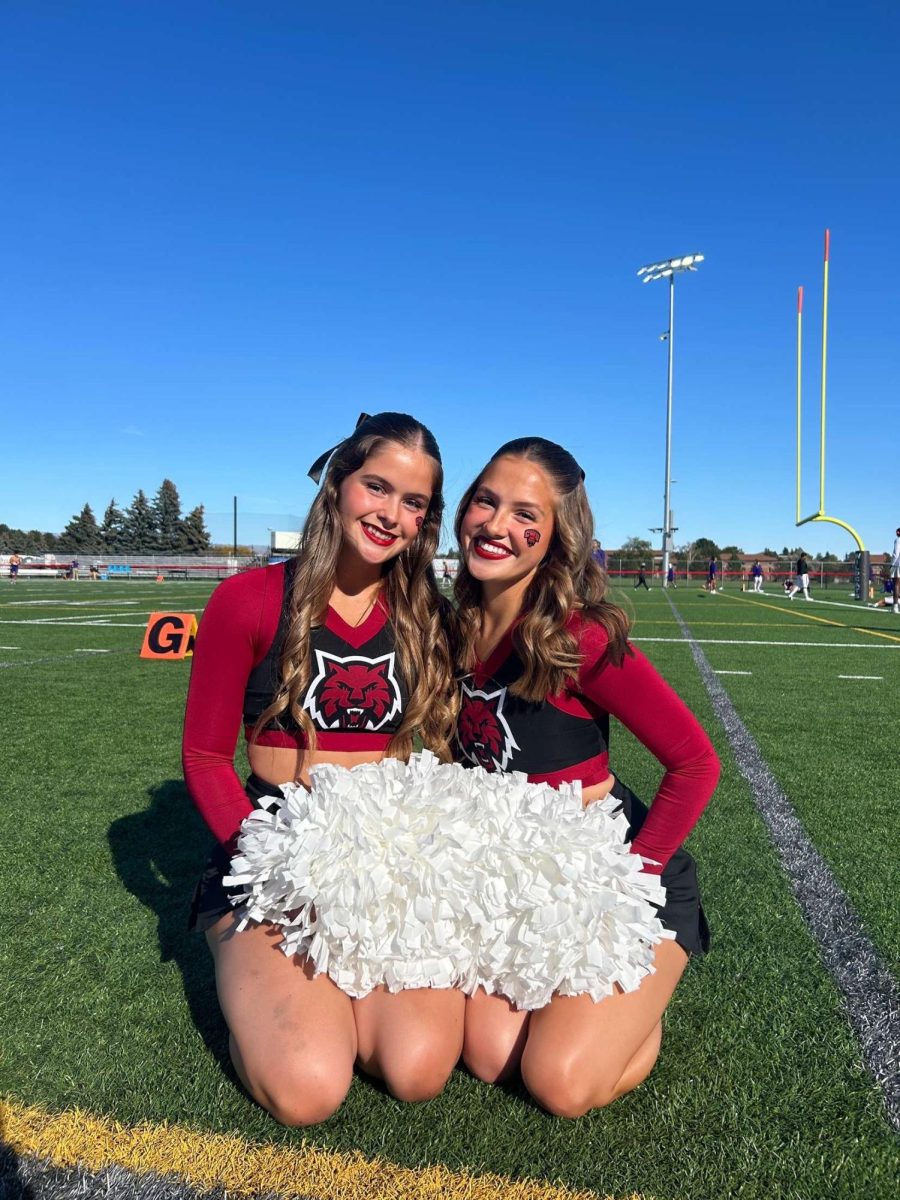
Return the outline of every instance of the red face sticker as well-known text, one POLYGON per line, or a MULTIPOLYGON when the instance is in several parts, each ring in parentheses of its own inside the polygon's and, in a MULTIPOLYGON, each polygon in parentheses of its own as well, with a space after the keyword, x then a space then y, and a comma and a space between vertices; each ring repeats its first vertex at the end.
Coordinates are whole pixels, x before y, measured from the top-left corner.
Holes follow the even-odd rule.
POLYGON ((425 519, 421 516, 415 518, 417 530, 421 530, 425 519))
POLYGON ((539 542, 541 535, 539 531, 535 529, 529 528, 524 531, 524 539, 529 547, 534 547, 539 542))

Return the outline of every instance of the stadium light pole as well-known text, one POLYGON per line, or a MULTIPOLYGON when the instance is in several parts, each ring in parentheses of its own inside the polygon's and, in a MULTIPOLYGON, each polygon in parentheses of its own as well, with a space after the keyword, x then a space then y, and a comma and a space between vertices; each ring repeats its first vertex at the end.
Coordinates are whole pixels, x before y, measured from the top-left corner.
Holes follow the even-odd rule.
POLYGON ((663 587, 667 587, 669 561, 672 544, 672 535, 670 506, 671 480, 671 444, 674 338, 674 297, 675 275, 687 271, 696 271, 698 264, 703 261, 705 256, 701 254, 691 254, 640 267, 637 273, 644 284, 662 278, 669 278, 669 324, 664 338, 667 342, 668 352, 665 460, 664 499, 664 513, 662 533, 663 547, 662 579, 663 587))

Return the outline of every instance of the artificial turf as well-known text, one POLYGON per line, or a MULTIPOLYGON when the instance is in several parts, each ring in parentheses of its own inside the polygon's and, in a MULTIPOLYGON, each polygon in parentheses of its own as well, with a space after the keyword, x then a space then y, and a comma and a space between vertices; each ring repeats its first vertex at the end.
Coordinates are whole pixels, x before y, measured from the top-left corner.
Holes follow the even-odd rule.
MULTIPOLYGON (((668 1011, 661 1060, 645 1085, 609 1108, 573 1123, 549 1118, 515 1088, 489 1088, 456 1071, 443 1095, 425 1105, 400 1105, 368 1080, 358 1078, 338 1115, 310 1131, 283 1130, 243 1095, 228 1064, 225 1029, 216 1004, 212 966, 203 941, 184 929, 188 898, 211 841, 179 781, 179 732, 189 664, 142 661, 136 656, 149 610, 200 611, 210 588, 187 583, 160 585, 37 583, 5 588, 0 596, 0 643, 18 648, 0 651, 5 756, 2 840, 0 991, 4 1021, 0 1090, 26 1103, 57 1110, 74 1105, 127 1122, 165 1119, 198 1129, 240 1133, 253 1140, 354 1149, 412 1166, 429 1163, 553 1180, 603 1193, 697 1200, 723 1196, 893 1197, 900 1160, 876 1087, 864 1072, 839 998, 794 902, 684 641, 639 642, 702 720, 723 758, 722 783, 691 840, 714 938, 712 955, 691 965, 668 1011)), ((775 599, 767 609, 751 598, 678 590, 673 599, 693 632, 716 670, 752 670, 721 679, 819 849, 851 897, 870 935, 897 971, 896 806, 891 804, 891 731, 897 729, 900 621, 862 610, 816 609, 836 626, 813 623, 775 599), (808 643, 802 647, 721 644, 724 639, 808 643), (879 648, 828 650, 828 641, 871 643, 879 648), (839 681, 838 674, 882 675, 882 683, 839 681)), ((652 796, 659 767, 624 729, 613 730, 612 766, 640 795, 652 796)), ((637 637, 682 638, 663 593, 630 595, 637 637)))

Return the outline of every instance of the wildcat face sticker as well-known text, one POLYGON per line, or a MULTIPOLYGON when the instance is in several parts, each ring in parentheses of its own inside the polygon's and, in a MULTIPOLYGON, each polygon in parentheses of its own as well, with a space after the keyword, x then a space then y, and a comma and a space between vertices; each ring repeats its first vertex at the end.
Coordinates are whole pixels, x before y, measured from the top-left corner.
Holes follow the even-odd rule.
POLYGON ((415 522, 417 530, 421 531, 424 522, 424 518, 422 516, 418 516, 415 518, 415 522))
POLYGON ((533 547, 540 541, 541 533, 537 530, 532 528, 524 529, 524 539, 529 547, 533 547))

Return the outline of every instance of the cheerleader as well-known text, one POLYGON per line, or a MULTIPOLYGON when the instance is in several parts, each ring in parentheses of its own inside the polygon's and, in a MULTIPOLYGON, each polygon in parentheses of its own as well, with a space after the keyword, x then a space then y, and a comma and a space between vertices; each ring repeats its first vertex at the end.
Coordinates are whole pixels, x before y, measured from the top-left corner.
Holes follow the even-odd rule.
POLYGON ((281 929, 262 920, 241 926, 224 883, 243 818, 281 798, 280 784, 309 783, 311 766, 330 763, 345 767, 410 756, 414 733, 442 760, 449 760, 456 692, 446 632, 449 617, 432 572, 443 512, 441 459, 436 442, 427 428, 405 414, 385 413, 361 418, 355 432, 313 464, 312 477, 325 476, 306 520, 297 556, 289 562, 248 571, 222 582, 209 601, 196 640, 184 728, 183 761, 187 787, 218 842, 195 897, 193 927, 204 930, 215 961, 218 998, 230 1032, 230 1052, 237 1073, 250 1094, 278 1120, 290 1126, 322 1122, 339 1107, 351 1083, 355 1063, 403 1100, 423 1100, 438 1094, 459 1058, 463 1039, 464 995, 456 989, 413 988, 390 994, 382 986, 355 1001, 303 956, 283 954, 281 929), (242 786, 233 764, 240 725, 244 726, 251 775, 242 786))
POLYGON ((551 1113, 572 1118, 606 1104, 637 1086, 651 1071, 661 1047, 661 1017, 692 954, 703 954, 709 942, 692 859, 681 847, 715 788, 720 766, 709 740, 694 716, 629 640, 626 614, 606 599, 607 578, 590 553, 593 522, 579 465, 565 449, 540 437, 511 440, 499 449, 461 500, 455 526, 462 553, 456 584, 463 676, 457 738, 458 757, 492 771, 521 771, 533 782, 580 781, 586 806, 612 794, 621 804, 631 830, 631 850, 642 857, 644 871, 660 875, 668 893, 659 918, 675 938, 658 942, 653 952, 653 969, 635 990, 615 992, 596 1003, 587 995, 556 995, 534 1012, 521 1011, 502 996, 479 989, 466 1002, 464 1060, 473 1075, 497 1083, 519 1069, 530 1094, 551 1113), (620 720, 659 760, 665 772, 649 812, 608 769, 609 714, 620 720))

